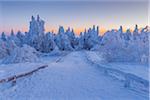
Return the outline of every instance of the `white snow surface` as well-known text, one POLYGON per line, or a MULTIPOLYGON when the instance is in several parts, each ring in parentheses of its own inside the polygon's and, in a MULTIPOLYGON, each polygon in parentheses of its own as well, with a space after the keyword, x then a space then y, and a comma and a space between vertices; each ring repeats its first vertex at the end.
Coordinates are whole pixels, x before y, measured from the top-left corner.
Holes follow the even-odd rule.
POLYGON ((31 76, 26 78, 18 79, 15 86, 12 86, 8 87, 8 84, 12 84, 10 83, 4 84, 0 84, 0 100, 148 100, 148 94, 143 93, 132 90, 125 88, 122 82, 115 79, 111 77, 109 77, 104 74, 96 67, 95 67, 88 62, 86 57, 85 54, 87 54, 82 52, 84 51, 81 51, 77 52, 72 52, 65 56, 62 56, 60 60, 58 62, 52 61, 53 62, 48 62, 48 58, 44 59, 47 64, 50 66, 37 72, 31 76))
POLYGON ((120 71, 124 71, 122 72, 133 74, 137 76, 147 80, 149 79, 148 74, 149 76, 149 68, 147 64, 136 63, 120 62, 107 62, 106 64, 105 58, 104 60, 103 54, 99 53, 101 52, 91 51, 86 51, 86 53, 89 59, 99 65, 103 67, 109 68, 116 69, 120 71))
POLYGON ((14 51, 13 49, 9 56, 4 59, 2 63, 18 63, 29 62, 33 62, 38 61, 37 52, 34 48, 27 45, 23 45, 23 47, 18 47, 14 48, 14 51))
MULTIPOLYGON (((4 79, 9 77, 12 76, 21 74, 27 72, 31 71, 39 67, 44 65, 48 65, 50 63, 58 60, 60 56, 60 54, 56 55, 58 56, 47 56, 45 55, 38 58, 39 59, 38 61, 40 62, 28 62, 20 63, 6 64, 0 64, 0 79, 4 79)), ((64 52, 63 54, 65 54, 64 52)), ((50 53, 49 55, 51 55, 50 53)))
POLYGON ((5 78, 20 74, 26 72, 28 72, 39 67, 43 65, 43 63, 18 63, 20 64, 16 63, 18 64, 1 64, 0 67, 0 79, 5 79, 5 78))

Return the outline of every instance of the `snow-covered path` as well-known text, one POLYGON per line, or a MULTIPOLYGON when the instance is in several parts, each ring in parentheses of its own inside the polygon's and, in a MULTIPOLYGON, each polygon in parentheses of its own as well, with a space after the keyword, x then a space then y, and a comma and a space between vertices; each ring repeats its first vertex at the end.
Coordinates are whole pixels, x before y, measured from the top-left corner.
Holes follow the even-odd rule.
POLYGON ((148 100, 148 96, 135 91, 129 90, 128 88, 124 88, 123 83, 110 77, 106 76, 98 69, 90 64, 86 59, 85 53, 81 52, 72 52, 66 56, 58 62, 54 62, 49 64, 49 67, 38 72, 29 77, 17 80, 17 84, 15 86, 2 91, 0 91, 0 99, 5 100, 148 100))

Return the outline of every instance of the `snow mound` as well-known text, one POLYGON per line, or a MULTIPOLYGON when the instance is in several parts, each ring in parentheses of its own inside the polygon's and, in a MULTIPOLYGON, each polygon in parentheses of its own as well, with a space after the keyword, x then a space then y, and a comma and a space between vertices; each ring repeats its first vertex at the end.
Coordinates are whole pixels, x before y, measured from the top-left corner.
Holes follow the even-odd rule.
POLYGON ((136 74, 139 73, 135 71, 137 71, 137 68, 134 69, 134 71, 130 71, 131 69, 132 68, 127 68, 127 69, 126 71, 124 67, 124 69, 119 66, 116 65, 116 67, 115 65, 113 69, 113 66, 109 67, 108 68, 108 63, 107 66, 102 64, 101 62, 101 58, 103 57, 99 57, 95 51, 95 53, 90 51, 91 52, 86 52, 86 54, 88 62, 90 62, 94 67, 94 65, 100 68, 103 73, 104 71, 104 74, 111 76, 119 80, 124 82, 124 87, 130 88, 135 90, 137 91, 141 91, 147 93, 149 92, 148 87, 149 89, 149 83, 147 79, 146 80, 144 76, 143 78, 143 75, 136 74), (118 68, 119 67, 121 68, 118 68))
POLYGON ((38 61, 38 59, 37 54, 38 54, 36 50, 33 48, 27 45, 22 46, 24 47, 16 47, 10 54, 10 56, 9 56, 1 62, 6 64, 10 63, 17 63, 30 62, 34 62, 38 61))
POLYGON ((102 53, 94 51, 86 51, 86 54, 88 58, 89 59, 94 62, 99 63, 99 62, 104 63, 108 62, 107 61, 105 55, 105 53, 102 53))
POLYGON ((61 53, 58 47, 56 45, 54 49, 54 50, 50 52, 50 55, 53 56, 60 55, 61 53))

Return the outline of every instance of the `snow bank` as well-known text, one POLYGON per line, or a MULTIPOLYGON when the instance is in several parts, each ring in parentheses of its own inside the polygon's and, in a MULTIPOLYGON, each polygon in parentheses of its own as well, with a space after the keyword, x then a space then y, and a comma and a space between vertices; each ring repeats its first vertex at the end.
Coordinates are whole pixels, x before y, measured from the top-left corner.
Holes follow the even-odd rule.
MULTIPOLYGON (((63 54, 62 50, 61 52, 57 46, 55 46, 54 50, 48 53, 40 53, 40 57, 42 57, 42 58, 43 59, 43 57, 47 57, 48 57, 48 58, 61 56, 63 54)), ((42 60, 42 62, 44 61, 42 60)), ((64 50, 64 52, 65 52, 65 51, 64 50)))
POLYGON ((148 65, 144 64, 137 63, 133 63, 119 62, 114 62, 112 63, 108 63, 104 65, 105 64, 98 64, 107 68, 111 68, 119 70, 124 72, 127 73, 133 74, 144 79, 148 80, 149 79, 148 75, 149 71, 149 69, 148 65))
POLYGON ((105 54, 103 53, 98 52, 94 51, 86 51, 87 54, 89 59, 92 60, 92 61, 97 63, 101 62, 102 63, 106 62, 105 54))
POLYGON ((2 63, 18 63, 29 62, 33 62, 38 61, 38 59, 37 54, 38 54, 36 50, 33 48, 27 45, 22 46, 24 47, 16 47, 10 54, 10 56, 9 56, 2 61, 2 63))
POLYGON ((54 50, 50 52, 50 56, 54 56, 62 54, 61 53, 58 47, 56 46, 55 46, 54 50))
POLYGON ((8 64, 1 64, 0 67, 0 79, 4 79, 8 77, 20 74, 26 72, 28 72, 37 68, 40 66, 43 66, 45 64, 41 63, 35 63, 25 62, 27 63, 22 63, 8 64))
MULTIPOLYGON (((0 89, 0 99, 3 100, 9 100, 7 99, 14 100, 23 100, 21 99, 28 100, 51 100, 49 99, 56 100, 72 100, 72 98, 76 100, 101 100, 99 99, 106 100, 122 100, 123 97, 127 100, 135 100, 134 97, 137 100, 148 100, 148 94, 143 96, 144 95, 138 92, 132 91, 129 89, 125 89, 122 84, 122 82, 120 82, 109 77, 105 75, 95 68, 88 63, 84 54, 85 53, 78 51, 80 52, 72 52, 63 58, 64 59, 57 63, 52 62, 46 70, 39 71, 39 72, 34 74, 33 76, 17 80, 15 86, 6 88, 8 85, 4 84, 0 86, 3 89, 0 89)), ((17 69, 21 66, 17 66, 19 67, 14 69, 17 69)), ((13 66, 8 65, 11 67, 13 66)))
POLYGON ((134 90, 141 91, 149 93, 149 81, 146 80, 142 78, 138 77, 135 75, 127 73, 126 75, 125 73, 125 80, 124 87, 130 88, 134 90))
POLYGON ((136 71, 133 71, 129 73, 129 72, 122 70, 120 70, 115 67, 116 68, 107 67, 101 63, 97 61, 101 61, 99 60, 102 59, 97 56, 95 58, 95 55, 97 55, 95 52, 89 53, 91 52, 86 52, 86 54, 88 62, 92 63, 91 64, 96 66, 102 70, 100 71, 105 73, 104 74, 108 75, 115 78, 116 79, 117 79, 124 82, 124 87, 133 89, 138 91, 147 92, 148 94, 149 90, 149 81, 146 79, 142 77, 138 77, 140 76, 136 74, 135 75, 136 71))

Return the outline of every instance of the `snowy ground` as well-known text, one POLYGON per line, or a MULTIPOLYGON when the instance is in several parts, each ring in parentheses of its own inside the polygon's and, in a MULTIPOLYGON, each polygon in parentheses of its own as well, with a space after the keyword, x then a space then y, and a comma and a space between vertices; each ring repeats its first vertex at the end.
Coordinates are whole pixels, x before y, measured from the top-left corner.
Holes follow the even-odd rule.
POLYGON ((110 68, 115 68, 113 69, 117 68, 119 70, 129 73, 131 73, 143 78, 144 79, 148 80, 149 78, 148 74, 149 76, 149 69, 148 65, 139 64, 133 63, 122 63, 118 62, 120 63, 114 62, 116 63, 109 63, 104 66, 106 66, 110 68))
POLYGON ((0 64, 0 79, 2 79, 12 76, 22 73, 30 71, 35 69, 43 65, 46 65, 52 62, 55 62, 58 58, 59 60, 60 55, 54 56, 50 56, 52 57, 47 56, 43 55, 45 56, 39 58, 39 62, 31 63, 29 62, 25 63, 21 63, 17 64, 19 63, 11 64, 0 64))
MULTIPOLYGON (((96 67, 90 63, 87 59, 87 57, 89 57, 90 53, 84 53, 84 51, 81 51, 77 52, 72 52, 65 56, 64 55, 56 57, 55 56, 51 57, 44 57, 40 60, 44 62, 43 64, 47 64, 50 66, 44 69, 43 69, 28 77, 18 79, 15 86, 9 86, 7 85, 12 83, 3 84, 0 84, 0 100, 148 100, 148 94, 146 93, 141 92, 132 90, 124 87, 124 83, 121 81, 117 80, 114 78, 106 75, 97 67, 96 67)), ((25 70, 27 69, 25 67, 25 69, 18 64, 15 68, 20 71, 25 70)), ((5 68, 3 64, 1 68, 2 73, 4 73, 8 72, 7 67, 5 68)), ((109 64, 109 66, 120 66, 117 64, 109 64)), ((99 59, 95 57, 90 60, 99 59)))
POLYGON ((44 64, 41 63, 22 63, 18 64, 14 64, 4 65, 6 64, 0 65, 0 79, 4 79, 8 77, 13 76, 17 74, 18 74, 30 71, 37 68, 42 65, 44 64))
POLYGON ((108 68, 116 69, 124 72, 127 73, 133 74, 144 79, 148 80, 149 79, 148 75, 149 77, 149 69, 148 64, 139 64, 135 63, 119 62, 115 62, 107 63, 102 61, 104 61, 102 57, 101 56, 100 52, 90 51, 86 51, 86 52, 88 59, 89 59, 94 62, 101 66, 108 68))

